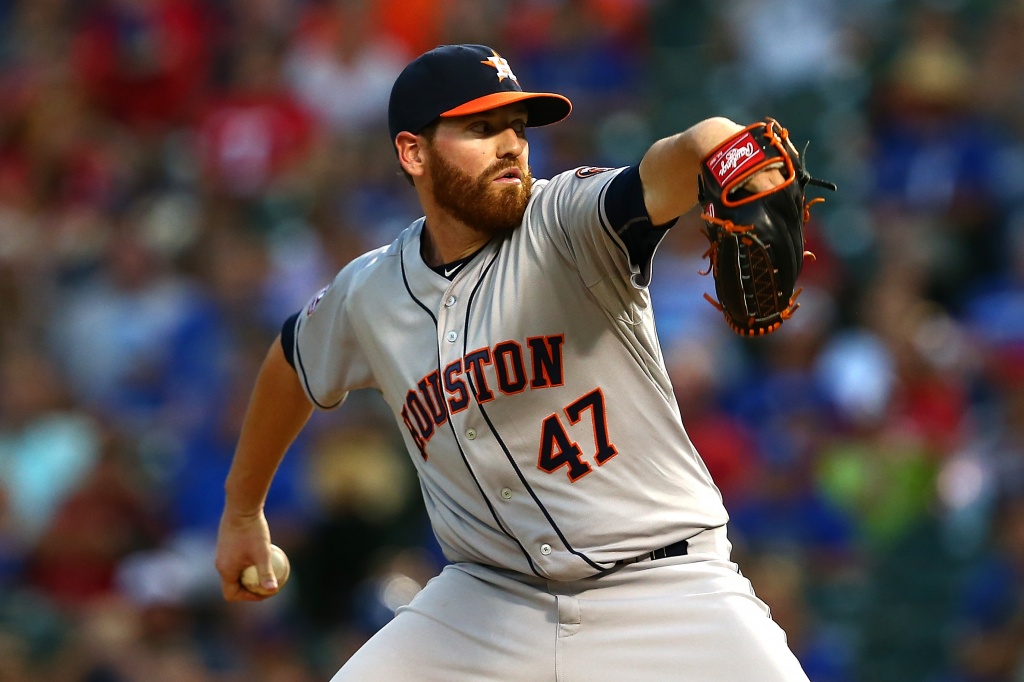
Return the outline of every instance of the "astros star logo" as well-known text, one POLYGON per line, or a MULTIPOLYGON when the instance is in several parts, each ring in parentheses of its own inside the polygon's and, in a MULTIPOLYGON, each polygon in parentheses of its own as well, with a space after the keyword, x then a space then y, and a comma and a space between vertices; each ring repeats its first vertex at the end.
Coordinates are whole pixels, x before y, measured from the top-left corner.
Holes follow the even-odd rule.
POLYGON ((507 77, 518 83, 518 79, 512 71, 510 66, 506 60, 492 50, 492 56, 480 63, 492 66, 496 69, 499 80, 500 81, 507 77))

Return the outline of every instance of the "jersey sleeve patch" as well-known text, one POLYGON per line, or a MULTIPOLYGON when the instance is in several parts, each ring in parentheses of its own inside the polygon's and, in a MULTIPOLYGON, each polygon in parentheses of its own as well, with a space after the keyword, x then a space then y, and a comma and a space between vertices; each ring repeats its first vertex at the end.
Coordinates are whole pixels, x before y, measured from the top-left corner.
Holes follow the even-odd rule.
POLYGON ((575 172, 576 177, 581 178, 581 179, 590 177, 609 171, 614 170, 614 168, 606 167, 587 166, 589 167, 584 167, 578 168, 575 172))
POLYGON ((322 288, 314 297, 307 306, 305 314, 308 318, 313 313, 320 302, 326 294, 329 288, 329 285, 322 288))

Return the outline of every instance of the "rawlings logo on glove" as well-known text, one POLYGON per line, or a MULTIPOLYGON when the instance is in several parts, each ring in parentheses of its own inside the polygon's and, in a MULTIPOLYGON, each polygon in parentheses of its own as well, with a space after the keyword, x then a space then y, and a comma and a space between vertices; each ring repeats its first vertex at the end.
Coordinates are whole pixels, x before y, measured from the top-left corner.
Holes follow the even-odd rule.
POLYGON ((728 147, 712 154, 705 163, 715 174, 719 184, 724 185, 737 173, 741 171, 747 164, 759 161, 764 158, 764 154, 759 147, 755 146, 752 135, 745 133, 739 137, 728 147))
POLYGON ((813 255, 804 251, 803 225, 809 220, 811 206, 824 199, 806 200, 805 189, 810 185, 836 190, 835 184, 812 178, 806 170, 803 159, 789 140, 788 131, 772 118, 745 128, 719 145, 702 160, 698 181, 699 197, 710 245, 705 255, 712 264, 706 273, 713 273, 718 300, 704 296, 723 313, 728 324, 736 333, 746 336, 763 335, 775 331, 800 305, 795 301, 801 290, 795 288, 805 255, 813 255), (747 182, 759 171, 778 167, 784 178, 781 184, 762 191, 750 190, 747 182))

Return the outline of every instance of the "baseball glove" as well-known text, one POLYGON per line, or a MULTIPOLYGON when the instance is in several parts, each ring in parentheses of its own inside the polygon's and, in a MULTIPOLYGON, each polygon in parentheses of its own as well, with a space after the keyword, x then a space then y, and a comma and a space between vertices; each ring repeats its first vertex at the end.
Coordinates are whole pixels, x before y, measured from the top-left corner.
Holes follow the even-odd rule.
POLYGON ((736 333, 746 336, 765 335, 778 329, 798 309, 796 284, 805 256, 814 257, 804 247, 803 227, 810 217, 810 207, 824 199, 806 200, 805 189, 809 185, 835 190, 835 184, 811 178, 785 129, 774 119, 768 118, 745 128, 719 145, 702 159, 698 185, 698 195, 710 245, 705 255, 710 261, 708 272, 713 273, 718 301, 704 295, 716 307, 722 311, 728 324, 736 333), (777 167, 785 178, 781 184, 765 191, 753 191, 745 185, 756 172, 777 167))

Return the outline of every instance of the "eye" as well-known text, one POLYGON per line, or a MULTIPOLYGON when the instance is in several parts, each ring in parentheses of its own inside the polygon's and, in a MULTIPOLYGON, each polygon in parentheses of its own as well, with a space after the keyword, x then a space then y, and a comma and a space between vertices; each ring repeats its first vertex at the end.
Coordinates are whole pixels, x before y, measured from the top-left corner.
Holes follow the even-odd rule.
POLYGON ((469 126, 469 130, 474 133, 480 135, 488 135, 493 132, 493 128, 489 122, 485 120, 480 120, 473 123, 469 126))
POLYGON ((510 126, 518 136, 525 136, 525 131, 526 125, 525 121, 519 120, 515 120, 510 126))

